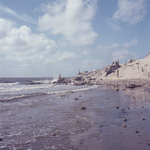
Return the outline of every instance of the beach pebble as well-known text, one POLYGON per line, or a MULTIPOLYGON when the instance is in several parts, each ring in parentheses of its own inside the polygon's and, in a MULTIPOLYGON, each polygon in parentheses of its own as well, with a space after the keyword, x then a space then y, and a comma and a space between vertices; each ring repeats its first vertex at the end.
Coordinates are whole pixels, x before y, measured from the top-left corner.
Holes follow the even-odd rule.
POLYGON ((51 136, 56 136, 56 134, 54 133, 52 133, 51 136))
POLYGON ((119 106, 116 106, 116 109, 119 109, 119 106))
POLYGON ((143 118, 143 122, 145 119, 146 118, 143 118))
POLYGON ((82 110, 87 108, 85 107, 81 107, 82 110))
POLYGON ((117 91, 119 91, 118 87, 116 90, 117 91))
POLYGON ((135 131, 135 133, 139 133, 139 131, 135 131))
POLYGON ((2 137, 1 139, 0 137, 0 141, 3 141, 2 137))
POLYGON ((124 128, 126 128, 126 125, 123 125, 124 128))
POLYGON ((126 120, 128 119, 124 119, 124 122, 128 121, 126 120))
POLYGON ((74 100, 78 100, 78 98, 74 98, 74 100))
POLYGON ((103 125, 99 126, 102 127, 103 127, 103 125))

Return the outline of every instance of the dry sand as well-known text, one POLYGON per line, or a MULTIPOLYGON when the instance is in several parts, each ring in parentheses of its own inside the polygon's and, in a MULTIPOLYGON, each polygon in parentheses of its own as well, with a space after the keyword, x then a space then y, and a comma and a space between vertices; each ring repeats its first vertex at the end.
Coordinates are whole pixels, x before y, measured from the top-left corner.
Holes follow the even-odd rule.
MULTIPOLYGON (((150 54, 143 59, 135 60, 134 62, 123 64, 120 65, 122 66, 118 69, 119 71, 119 79, 133 79, 137 78, 146 79, 150 78, 150 54)), ((107 79, 118 79, 117 77, 117 73, 115 72, 116 73, 112 73, 105 78, 107 79)))

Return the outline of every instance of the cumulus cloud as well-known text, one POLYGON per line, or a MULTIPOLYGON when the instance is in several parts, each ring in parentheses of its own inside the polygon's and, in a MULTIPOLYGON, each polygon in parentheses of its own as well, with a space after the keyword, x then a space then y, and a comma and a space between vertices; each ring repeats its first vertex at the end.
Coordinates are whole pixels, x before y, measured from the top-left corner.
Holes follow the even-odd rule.
POLYGON ((24 21, 36 24, 38 23, 31 17, 24 14, 25 15, 20 15, 16 13, 16 12, 7 7, 5 7, 0 4, 0 12, 4 12, 17 18, 24 21))
POLYGON ((58 46, 56 42, 55 41, 50 39, 44 34, 33 34, 30 28, 26 26, 21 26, 18 28, 16 27, 14 22, 0 18, 0 48, 1 46, 0 52, 0 56, 3 56, 3 59, 0 58, 0 63, 2 60, 4 65, 5 63, 5 67, 11 64, 13 64, 17 63, 17 67, 21 66, 22 68, 25 67, 41 66, 43 64, 45 65, 51 63, 56 63, 60 62, 65 59, 71 59, 76 58, 79 56, 78 55, 72 52, 61 52, 58 50, 58 46))
POLYGON ((98 69, 104 66, 105 64, 106 66, 106 62, 103 61, 99 59, 97 60, 93 60, 85 59, 87 60, 83 60, 80 66, 81 70, 86 71, 84 70, 90 71, 94 69, 98 69))
POLYGON ((114 30, 122 30, 122 29, 118 23, 111 19, 106 19, 106 22, 109 27, 114 30))
MULTIPOLYGON (((121 46, 124 48, 130 48, 136 46, 138 44, 138 40, 137 39, 133 39, 131 42, 127 43, 123 43, 122 45, 116 44, 116 43, 109 46, 99 45, 97 47, 97 53, 101 53, 101 54, 110 52, 115 50, 119 50, 121 46)), ((124 52, 125 54, 125 51, 124 52)))
POLYGON ((52 53, 55 48, 57 48, 57 45, 55 41, 48 39, 46 35, 44 34, 32 34, 32 32, 30 28, 26 26, 22 26, 18 28, 16 27, 14 22, 0 18, 0 34, 1 32, 0 41, 1 48, 0 52, 6 52, 8 51, 13 52, 17 52, 24 53, 24 55, 30 51, 30 53, 35 52, 44 52, 42 53, 48 52, 52 53))
POLYGON ((58 1, 53 3, 46 4, 48 5, 43 4, 41 9, 46 13, 43 16, 39 18, 39 30, 44 31, 48 31, 53 34, 61 34, 69 41, 74 45, 85 45, 93 43, 97 36, 92 27, 92 25, 90 21, 93 19, 97 8, 96 4, 98 0, 90 0, 92 1, 86 0, 60 0, 58 1))
POLYGON ((101 53, 105 53, 111 51, 109 50, 113 50, 119 48, 119 44, 113 44, 109 46, 98 45, 97 50, 97 52, 101 53))
POLYGON ((132 40, 132 41, 128 43, 124 43, 123 46, 125 48, 129 48, 134 46, 138 44, 138 41, 139 40, 136 39, 132 40))
POLYGON ((93 54, 93 50, 89 49, 81 49, 80 53, 83 55, 89 55, 93 54))
POLYGON ((117 60, 126 61, 129 59, 137 59, 138 57, 139 56, 135 53, 130 52, 127 50, 117 50, 119 51, 114 51, 112 54, 112 60, 115 61, 117 60))
POLYGON ((65 39, 61 38, 63 39, 59 39, 59 41, 58 39, 59 45, 63 47, 66 46, 66 42, 65 39))
POLYGON ((62 53, 61 51, 57 51, 57 53, 54 53, 56 54, 52 57, 57 58, 57 60, 64 60, 76 58, 79 58, 79 55, 78 55, 73 52, 64 52, 62 53))
POLYGON ((113 15, 112 19, 124 21, 122 22, 128 22, 133 25, 133 24, 137 23, 142 20, 145 16, 147 12, 146 8, 146 4, 147 0, 118 0, 118 9, 113 15))

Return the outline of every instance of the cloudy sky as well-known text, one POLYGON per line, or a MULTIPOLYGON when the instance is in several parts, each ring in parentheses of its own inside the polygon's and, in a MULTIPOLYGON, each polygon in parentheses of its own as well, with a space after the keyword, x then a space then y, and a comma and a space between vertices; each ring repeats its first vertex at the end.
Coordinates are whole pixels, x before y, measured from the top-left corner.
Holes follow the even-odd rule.
POLYGON ((95 69, 99 69, 107 65, 112 63, 112 61, 119 60, 120 63, 124 63, 128 61, 128 59, 139 59, 143 58, 150 53, 150 0, 1 0, 0 3, 0 77, 57 77, 60 72, 62 76, 68 77, 77 75, 78 71, 91 71, 95 69))

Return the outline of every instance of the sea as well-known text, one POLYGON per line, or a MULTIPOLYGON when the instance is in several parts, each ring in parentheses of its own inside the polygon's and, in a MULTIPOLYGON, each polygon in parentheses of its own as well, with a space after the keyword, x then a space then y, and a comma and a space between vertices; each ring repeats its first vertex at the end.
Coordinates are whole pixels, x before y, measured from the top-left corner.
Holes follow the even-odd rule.
MULTIPOLYGON (((122 150, 130 149, 143 150, 149 148, 149 140, 150 134, 148 133, 150 121, 149 118, 150 111, 149 102, 149 98, 145 99, 131 99, 126 95, 127 91, 116 91, 106 86, 94 85, 89 86, 87 85, 76 86, 72 84, 52 84, 52 82, 58 80, 57 78, 0 78, 0 150, 78 150, 110 150, 114 149, 117 150, 124 149, 122 150), (123 121, 127 118, 127 122, 123 121)), ((134 90, 130 91, 134 93, 134 90)))
POLYGON ((84 92, 98 87, 95 85, 89 86, 85 85, 81 86, 76 86, 72 84, 52 84, 53 81, 57 81, 59 79, 49 77, 51 78, 0 78, 0 150, 37 150, 52 149, 56 149, 56 144, 59 150, 62 142, 68 143, 68 149, 72 148, 69 143, 67 136, 63 132, 69 133, 74 127, 72 126, 78 118, 70 116, 70 111, 71 113, 73 107, 76 108, 74 105, 76 105, 74 98, 76 96, 75 93, 84 91, 84 92), (59 129, 63 135, 55 136, 55 132, 59 129), (66 124, 69 120, 71 124, 66 124), (61 139, 65 138, 64 141, 61 139))
POLYGON ((36 96, 44 95, 57 94, 63 93, 71 91, 75 91, 86 90, 90 88, 94 88, 97 86, 75 86, 71 84, 66 85, 62 84, 56 85, 51 83, 58 80, 57 78, 53 78, 49 77, 51 78, 0 78, 0 101, 4 101, 15 100, 28 97, 29 98, 36 96))

